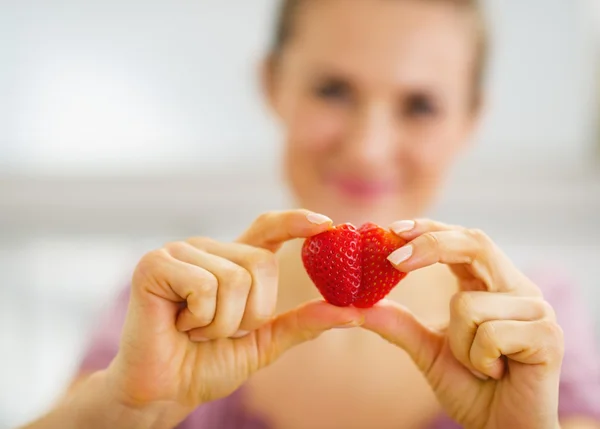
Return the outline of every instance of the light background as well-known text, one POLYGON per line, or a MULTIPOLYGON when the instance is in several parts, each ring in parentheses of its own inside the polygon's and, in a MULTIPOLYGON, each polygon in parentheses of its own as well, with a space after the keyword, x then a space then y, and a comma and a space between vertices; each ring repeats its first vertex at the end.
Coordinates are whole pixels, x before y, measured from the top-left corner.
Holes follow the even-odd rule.
MULTIPOLYGON (((147 250, 175 238, 198 234, 230 239, 261 211, 281 207, 286 203, 277 179, 278 131, 261 102, 257 70, 270 34, 274 0, 117 0, 83 2, 74 0, 0 0, 0 369, 0 428, 8 428, 32 418, 51 404, 72 374, 96 317, 126 282, 138 258, 147 250)), ((600 161, 598 93, 600 86, 600 8, 598 0, 492 0, 488 2, 495 43, 487 118, 474 150, 456 170, 440 204, 431 215, 442 220, 480 227, 489 232, 520 265, 527 267, 539 262, 565 267, 579 286, 600 329, 600 161)))

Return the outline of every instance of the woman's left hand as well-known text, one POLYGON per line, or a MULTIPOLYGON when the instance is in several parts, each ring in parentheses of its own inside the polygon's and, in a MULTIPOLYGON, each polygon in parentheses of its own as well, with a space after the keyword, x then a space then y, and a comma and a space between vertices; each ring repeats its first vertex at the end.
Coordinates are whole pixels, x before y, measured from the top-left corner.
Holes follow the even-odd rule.
POLYGON ((516 268, 502 251, 483 232, 441 224, 427 220, 419 220, 414 222, 400 222, 392 226, 396 233, 411 243, 391 254, 389 259, 400 271, 409 272, 438 263, 447 264, 458 278, 461 290, 451 300, 449 326, 441 332, 422 325, 407 309, 386 300, 365 311, 365 328, 377 333, 389 341, 406 350, 426 377, 444 410, 456 421, 466 428, 505 429, 558 429, 558 398, 560 371, 564 348, 562 331, 556 321, 553 309, 544 299, 538 287, 516 268))

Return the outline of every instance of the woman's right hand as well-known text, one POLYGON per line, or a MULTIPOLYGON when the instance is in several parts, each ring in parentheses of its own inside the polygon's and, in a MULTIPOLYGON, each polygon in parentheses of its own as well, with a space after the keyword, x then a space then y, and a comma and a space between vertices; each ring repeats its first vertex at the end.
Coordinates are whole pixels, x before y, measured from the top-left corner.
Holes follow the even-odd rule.
POLYGON ((324 302, 311 302, 284 314, 274 317, 277 297, 278 279, 277 261, 274 254, 285 241, 312 236, 327 230, 332 223, 328 218, 302 210, 285 212, 274 212, 260 216, 236 243, 222 243, 206 238, 193 238, 186 241, 171 243, 144 256, 135 270, 129 307, 119 353, 107 371, 107 378, 111 391, 122 404, 139 409, 156 404, 173 404, 171 408, 181 413, 181 419, 199 405, 229 395, 255 372, 270 364, 291 347, 315 338, 325 331, 336 327, 359 326, 363 318, 356 309, 335 307, 324 302))

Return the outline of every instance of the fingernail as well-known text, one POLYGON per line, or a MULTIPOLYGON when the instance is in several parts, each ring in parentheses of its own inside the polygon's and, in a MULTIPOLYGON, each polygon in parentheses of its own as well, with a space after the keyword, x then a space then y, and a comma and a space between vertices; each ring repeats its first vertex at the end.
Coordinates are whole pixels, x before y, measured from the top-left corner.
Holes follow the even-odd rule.
POLYGON ((251 332, 249 331, 239 330, 239 331, 235 333, 235 334, 231 336, 231 338, 236 339, 241 338, 246 336, 251 332))
POLYGON ((413 245, 406 245, 389 255, 387 259, 394 265, 398 265, 408 260, 412 256, 413 252, 413 245))
POLYGON ((485 381, 489 380, 489 376, 486 375, 478 371, 474 370, 470 370, 473 375, 481 380, 485 381))
POLYGON ((395 234, 399 234, 413 230, 415 227, 415 221, 409 220, 403 220, 405 221, 400 221, 392 223, 390 227, 390 228, 395 234))
POLYGON ((209 339, 204 337, 196 336, 190 336, 190 340, 193 342, 207 342, 212 341, 209 339))
POLYGON ((320 214, 312 213, 307 215, 307 219, 312 223, 317 225, 321 225, 327 223, 332 223, 332 220, 328 217, 320 214))

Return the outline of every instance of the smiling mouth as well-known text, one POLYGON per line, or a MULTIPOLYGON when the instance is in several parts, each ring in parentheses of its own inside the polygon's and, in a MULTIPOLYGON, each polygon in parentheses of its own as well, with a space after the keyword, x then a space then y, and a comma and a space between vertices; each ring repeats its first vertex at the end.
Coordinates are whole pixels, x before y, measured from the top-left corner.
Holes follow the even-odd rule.
POLYGON ((395 191, 395 184, 390 180, 366 180, 349 177, 333 176, 328 178, 327 183, 344 196, 359 199, 369 199, 369 200, 381 198, 395 191))

